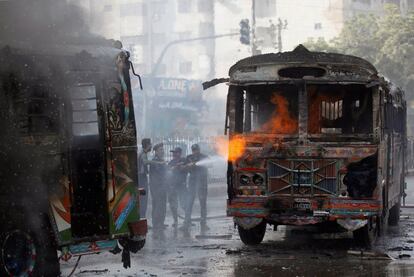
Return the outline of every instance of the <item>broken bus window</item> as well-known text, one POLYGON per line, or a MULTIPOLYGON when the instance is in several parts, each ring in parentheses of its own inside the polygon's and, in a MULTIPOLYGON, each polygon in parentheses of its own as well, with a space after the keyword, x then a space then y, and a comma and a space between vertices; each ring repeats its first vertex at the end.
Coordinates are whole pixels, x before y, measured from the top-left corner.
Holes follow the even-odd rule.
POLYGON ((296 134, 298 131, 298 91, 296 86, 288 85, 267 86, 263 85, 256 86, 250 86, 243 92, 244 96, 244 119, 240 118, 237 120, 243 120, 244 132, 260 132, 272 134, 296 134))
POLYGON ((309 107, 308 111, 309 117, 309 125, 308 123, 309 134, 371 134, 373 129, 372 110, 372 93, 370 89, 362 85, 324 85, 308 85, 307 90, 309 107))

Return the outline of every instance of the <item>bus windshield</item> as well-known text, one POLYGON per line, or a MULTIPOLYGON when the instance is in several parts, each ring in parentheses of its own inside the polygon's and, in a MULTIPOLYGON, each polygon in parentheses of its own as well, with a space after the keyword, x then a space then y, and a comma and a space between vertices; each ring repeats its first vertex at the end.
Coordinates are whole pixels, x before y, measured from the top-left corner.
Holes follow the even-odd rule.
POLYGON ((368 134, 372 133, 373 126, 372 99, 372 91, 362 85, 337 85, 326 84, 322 85, 307 85, 308 105, 308 131, 310 135, 315 134, 342 134, 346 135, 353 134, 368 134))
POLYGON ((279 134, 290 135, 298 133, 298 90, 296 86, 288 85, 275 85, 271 86, 267 85, 260 85, 256 86, 251 86, 247 88, 244 94, 244 132, 256 132, 272 134, 279 134))

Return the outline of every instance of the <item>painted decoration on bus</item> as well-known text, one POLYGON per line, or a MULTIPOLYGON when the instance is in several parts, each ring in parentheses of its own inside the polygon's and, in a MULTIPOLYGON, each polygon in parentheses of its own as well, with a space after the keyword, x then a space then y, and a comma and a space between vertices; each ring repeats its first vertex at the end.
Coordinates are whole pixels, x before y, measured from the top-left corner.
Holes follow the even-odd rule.
POLYGON ((58 237, 59 243, 67 242, 71 240, 71 225, 70 202, 70 196, 69 181, 68 176, 64 175, 59 179, 59 184, 62 189, 62 193, 59 195, 52 195, 50 199, 51 211, 55 220, 56 227, 59 235, 58 237))
POLYGON ((127 232, 128 230, 126 222, 137 221, 139 217, 137 202, 137 192, 136 187, 137 181, 136 170, 130 166, 136 164, 136 156, 134 152, 122 151, 113 151, 111 153, 112 159, 108 159, 107 163, 109 175, 107 189, 108 187, 108 197, 111 227, 112 232, 119 233, 127 232))
POLYGON ((129 69, 125 69, 128 67, 124 55, 119 55, 117 59, 117 66, 118 70, 117 77, 118 80, 110 83, 108 92, 109 102, 108 111, 109 135, 113 146, 117 146, 136 145, 135 126, 132 102, 132 97, 130 88, 128 75, 124 73, 129 69))

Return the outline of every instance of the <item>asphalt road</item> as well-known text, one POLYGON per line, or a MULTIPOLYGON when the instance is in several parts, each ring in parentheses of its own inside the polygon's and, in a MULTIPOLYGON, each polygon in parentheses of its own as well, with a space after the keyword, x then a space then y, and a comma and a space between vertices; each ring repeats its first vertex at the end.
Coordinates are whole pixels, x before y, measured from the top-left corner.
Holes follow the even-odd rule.
MULTIPOLYGON (((209 221, 210 230, 207 237, 199 237, 200 230, 198 225, 193 226, 190 238, 170 227, 165 230, 165 237, 161 239, 154 239, 150 230, 146 245, 138 254, 132 254, 131 268, 123 269, 121 261, 121 256, 108 253, 82 257, 78 267, 73 276, 260 276, 414 276, 414 209, 403 209, 400 226, 389 228, 384 236, 380 238, 373 250, 361 253, 348 233, 336 237, 314 234, 311 229, 279 227, 275 232, 269 226, 263 243, 256 247, 246 247, 241 243, 231 218, 224 217, 225 211, 225 193, 216 193, 222 190, 216 186, 215 191, 209 199, 209 216, 213 217, 209 221)), ((407 180, 408 185, 406 202, 414 204, 414 178, 410 176, 407 180)), ((67 276, 75 264, 75 259, 61 264, 63 276, 67 276)), ((167 225, 171 223, 168 217, 167 225)), ((194 209, 198 213, 198 206, 194 209)))

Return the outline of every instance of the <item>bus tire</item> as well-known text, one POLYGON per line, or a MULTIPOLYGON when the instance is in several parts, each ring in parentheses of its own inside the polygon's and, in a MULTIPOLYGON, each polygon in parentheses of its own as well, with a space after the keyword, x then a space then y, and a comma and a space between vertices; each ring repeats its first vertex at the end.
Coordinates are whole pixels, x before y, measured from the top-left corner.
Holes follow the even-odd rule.
POLYGON ((361 228, 354 231, 353 232, 353 236, 356 243, 360 246, 366 248, 371 248, 372 246, 375 242, 378 236, 379 231, 378 220, 375 218, 371 218, 367 224, 361 228))
POLYGON ((60 276, 60 267, 56 248, 51 238, 51 230, 45 226, 31 227, 23 221, 8 218, 7 225, 2 228, 0 236, 0 276, 24 276, 47 277, 53 277, 60 276))
POLYGON ((266 222, 262 221, 260 224, 250 229, 245 229, 239 225, 238 226, 238 230, 240 238, 243 243, 247 245, 256 245, 260 244, 263 240, 266 230, 266 222))
POLYGON ((397 226, 399 222, 400 218, 401 201, 397 201, 399 202, 397 203, 390 209, 389 214, 388 221, 388 225, 393 226, 397 226))

